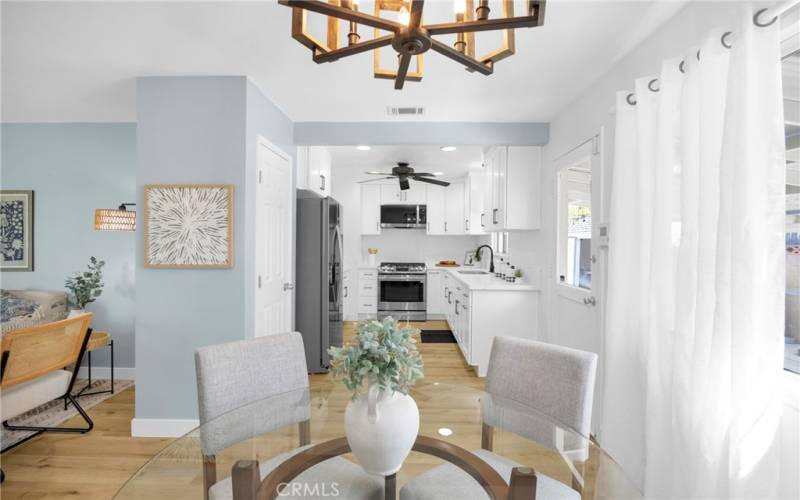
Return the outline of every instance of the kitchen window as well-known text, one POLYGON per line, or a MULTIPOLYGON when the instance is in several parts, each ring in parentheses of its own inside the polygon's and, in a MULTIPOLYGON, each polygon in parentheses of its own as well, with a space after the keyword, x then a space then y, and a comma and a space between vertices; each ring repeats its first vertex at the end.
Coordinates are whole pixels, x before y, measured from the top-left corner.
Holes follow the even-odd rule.
POLYGON ((558 280, 562 284, 586 290, 591 290, 592 280, 592 240, 591 181, 591 159, 587 157, 576 163, 561 169, 558 175, 559 217, 558 280))

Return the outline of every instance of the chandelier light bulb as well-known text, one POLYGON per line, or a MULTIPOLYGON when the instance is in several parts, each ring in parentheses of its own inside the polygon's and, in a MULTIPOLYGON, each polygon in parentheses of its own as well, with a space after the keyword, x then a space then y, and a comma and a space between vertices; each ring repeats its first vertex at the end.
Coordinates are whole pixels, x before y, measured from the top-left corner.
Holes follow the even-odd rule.
POLYGON ((399 23, 407 26, 409 24, 410 20, 410 14, 408 10, 405 6, 402 6, 399 11, 398 16, 398 21, 399 23))
POLYGON ((355 7, 357 7, 359 3, 359 0, 351 0, 351 4, 355 7))
POLYGON ((457 15, 461 15, 465 14, 466 10, 466 0, 454 0, 454 13, 457 15))

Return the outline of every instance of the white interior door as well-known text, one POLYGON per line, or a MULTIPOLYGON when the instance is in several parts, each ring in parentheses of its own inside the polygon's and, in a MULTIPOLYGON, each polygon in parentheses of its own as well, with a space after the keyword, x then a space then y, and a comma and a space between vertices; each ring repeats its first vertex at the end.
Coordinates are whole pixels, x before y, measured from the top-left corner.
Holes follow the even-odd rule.
POLYGON ((268 143, 262 140, 258 145, 257 161, 258 165, 258 178, 256 224, 256 307, 255 332, 256 337, 291 331, 293 322, 292 313, 293 284, 291 283, 292 271, 292 185, 291 166, 289 160, 280 154, 276 153, 268 143))
MULTIPOLYGON (((556 272, 548 278, 555 283, 554 303, 551 308, 551 330, 548 341, 566 346, 598 353, 602 359, 602 299, 605 288, 604 283, 606 253, 607 249, 599 239, 598 225, 606 219, 602 212, 603 186, 599 135, 555 160, 556 173, 557 213, 557 253, 556 272)), ((602 398, 595 396, 595 407, 602 398)))

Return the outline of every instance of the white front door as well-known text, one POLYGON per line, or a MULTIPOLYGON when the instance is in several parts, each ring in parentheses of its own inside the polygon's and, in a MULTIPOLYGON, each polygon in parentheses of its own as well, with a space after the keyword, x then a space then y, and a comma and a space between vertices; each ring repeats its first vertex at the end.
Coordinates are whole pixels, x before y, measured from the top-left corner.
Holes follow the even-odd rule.
MULTIPOLYGON (((599 353, 602 364, 602 302, 607 249, 599 239, 598 226, 607 218, 602 212, 603 188, 600 147, 601 141, 598 135, 555 160, 557 211, 557 249, 556 272, 547 278, 553 280, 555 290, 551 312, 551 331, 548 337, 550 342, 574 348, 599 353)), ((597 395, 594 399, 596 408, 602 398, 597 395)), ((598 369, 598 379, 602 372, 598 369)))
POLYGON ((290 161, 274 151, 266 141, 260 140, 258 144, 257 163, 258 171, 256 223, 256 307, 255 332, 256 337, 291 331, 293 326, 292 309, 293 286, 291 282, 292 272, 292 176, 290 161))

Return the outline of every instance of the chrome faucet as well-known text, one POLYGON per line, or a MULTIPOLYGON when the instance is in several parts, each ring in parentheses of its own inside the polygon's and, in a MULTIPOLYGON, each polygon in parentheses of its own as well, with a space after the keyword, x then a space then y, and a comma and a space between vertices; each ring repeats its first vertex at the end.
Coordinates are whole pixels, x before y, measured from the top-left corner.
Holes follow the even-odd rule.
POLYGON ((484 244, 485 245, 480 245, 476 250, 476 255, 479 255, 482 248, 488 248, 490 251, 490 262, 489 271, 490 273, 494 273, 493 252, 493 250, 491 246, 484 244))

